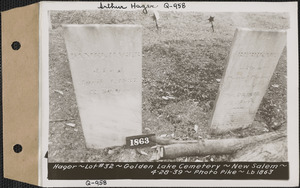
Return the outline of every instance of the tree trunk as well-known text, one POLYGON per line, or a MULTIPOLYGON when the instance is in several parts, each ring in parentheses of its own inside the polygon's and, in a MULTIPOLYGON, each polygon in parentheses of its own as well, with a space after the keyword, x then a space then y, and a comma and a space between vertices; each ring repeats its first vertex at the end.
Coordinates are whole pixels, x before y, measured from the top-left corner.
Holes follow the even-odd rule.
MULTIPOLYGON (((280 139, 286 140, 286 131, 282 132, 274 132, 261 135, 248 137, 239 139, 224 139, 212 140, 194 141, 187 143, 182 143, 185 141, 180 141, 181 143, 176 143, 171 145, 161 146, 157 146, 157 153, 156 158, 157 160, 162 159, 169 159, 186 156, 199 156, 203 155, 222 154, 233 154, 244 148, 251 145, 255 145, 258 143, 269 143, 272 141, 280 139)), ((238 155, 242 160, 242 152, 238 155)), ((277 152, 281 152, 278 149, 277 152)), ((245 150, 244 153, 248 153, 245 150)), ((249 153, 253 153, 250 150, 249 153)), ((178 142, 177 140, 173 142, 178 142)), ((156 140, 159 141, 159 139, 156 140)))

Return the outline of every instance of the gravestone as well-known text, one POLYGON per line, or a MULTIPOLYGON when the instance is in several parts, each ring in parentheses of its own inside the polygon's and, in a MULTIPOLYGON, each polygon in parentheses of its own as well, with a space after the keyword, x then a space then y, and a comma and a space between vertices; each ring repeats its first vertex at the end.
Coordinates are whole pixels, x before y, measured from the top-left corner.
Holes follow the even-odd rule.
POLYGON ((137 25, 63 25, 64 36, 70 67, 78 107, 87 148, 96 148, 96 149, 114 146, 124 145, 128 136, 140 135, 142 132, 142 27, 137 25))
POLYGON ((244 128, 252 124, 259 106, 268 88, 270 81, 286 43, 286 31, 268 31, 244 29, 237 29, 235 33, 234 38, 228 59, 227 66, 223 75, 213 113, 210 123, 212 131, 216 133, 224 132, 240 128, 244 128))

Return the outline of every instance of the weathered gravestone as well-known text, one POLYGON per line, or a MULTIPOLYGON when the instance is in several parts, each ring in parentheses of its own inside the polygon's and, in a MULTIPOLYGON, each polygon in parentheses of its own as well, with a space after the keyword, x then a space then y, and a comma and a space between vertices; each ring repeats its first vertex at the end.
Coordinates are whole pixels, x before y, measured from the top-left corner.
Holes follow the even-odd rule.
POLYGON ((125 145, 125 137, 142 134, 142 48, 142 27, 135 25, 63 25, 64 35, 70 67, 80 116, 87 147, 90 148, 103 148, 111 146, 125 145))
POLYGON ((212 118, 210 123, 213 132, 219 133, 235 129, 247 127, 252 124, 261 101, 265 94, 272 76, 286 43, 286 31, 268 31, 244 29, 237 29, 235 33, 234 38, 228 60, 226 69, 223 75, 214 109, 212 118))

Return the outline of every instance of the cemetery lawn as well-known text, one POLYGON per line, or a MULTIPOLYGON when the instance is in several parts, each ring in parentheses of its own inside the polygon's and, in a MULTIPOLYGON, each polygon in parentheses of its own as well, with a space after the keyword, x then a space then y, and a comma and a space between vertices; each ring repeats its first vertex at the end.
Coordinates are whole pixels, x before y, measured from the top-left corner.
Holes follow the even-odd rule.
MULTIPOLYGON (((289 19, 287 14, 259 13, 197 13, 159 12, 160 16, 158 24, 161 29, 157 30, 150 11, 147 15, 136 11, 129 12, 105 11, 53 11, 51 15, 52 28, 50 29, 49 58, 49 104, 50 108, 49 137, 49 162, 110 162, 114 161, 127 162, 135 162, 150 161, 153 150, 149 147, 138 149, 126 149, 122 146, 98 150, 86 148, 78 110, 65 46, 62 31, 61 24, 139 24, 143 26, 143 112, 143 134, 153 133, 162 137, 179 140, 196 140, 207 139, 240 138, 262 134, 280 129, 286 129, 287 76, 286 47, 283 52, 269 86, 257 113, 253 125, 247 128, 233 131, 219 135, 214 135, 209 132, 209 121, 220 83, 236 27, 243 27, 261 29, 289 29, 289 19), (212 32, 211 25, 208 20, 209 16, 214 16, 214 32, 212 32)), ((232 156, 228 155, 209 155, 207 156, 185 157, 165 161, 184 161, 188 162, 199 161, 230 161, 232 156)))

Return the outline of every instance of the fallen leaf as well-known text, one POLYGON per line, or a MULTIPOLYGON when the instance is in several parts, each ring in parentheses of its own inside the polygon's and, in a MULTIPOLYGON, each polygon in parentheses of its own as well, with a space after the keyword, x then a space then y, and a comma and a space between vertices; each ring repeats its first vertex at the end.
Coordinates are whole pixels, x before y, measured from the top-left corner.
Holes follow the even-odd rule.
POLYGON ((278 88, 280 86, 277 84, 273 84, 272 87, 278 88))
POLYGON ((168 95, 168 99, 175 99, 175 97, 169 96, 168 95))
POLYGON ((159 147, 158 145, 154 145, 156 146, 152 146, 151 149, 155 149, 159 147))
POLYGON ((149 155, 147 153, 142 150, 140 150, 139 153, 143 155, 149 155))
POLYGON ((198 131, 198 125, 194 125, 194 129, 197 134, 198 131))
POLYGON ((216 79, 217 82, 220 82, 222 80, 220 79, 216 79))
POLYGON ((71 127, 75 127, 76 124, 72 123, 67 123, 65 124, 71 127))
POLYGON ((164 134, 160 135, 160 137, 166 137, 167 135, 168 134, 164 134))
POLYGON ((167 100, 170 98, 163 96, 162 95, 162 99, 167 100))
POLYGON ((63 92, 59 90, 54 90, 54 92, 56 92, 62 95, 63 95, 63 92))
POLYGON ((109 150, 108 153, 110 155, 114 153, 114 151, 113 150, 109 150))
POLYGON ((265 128, 262 130, 265 132, 269 132, 269 129, 265 128))
POLYGON ((153 154, 149 160, 150 161, 155 161, 159 159, 158 155, 157 154, 153 154))

